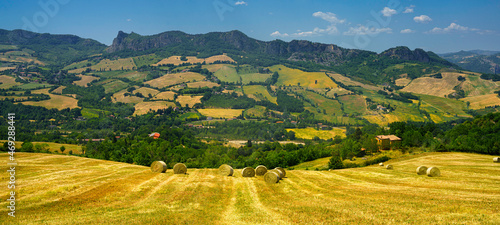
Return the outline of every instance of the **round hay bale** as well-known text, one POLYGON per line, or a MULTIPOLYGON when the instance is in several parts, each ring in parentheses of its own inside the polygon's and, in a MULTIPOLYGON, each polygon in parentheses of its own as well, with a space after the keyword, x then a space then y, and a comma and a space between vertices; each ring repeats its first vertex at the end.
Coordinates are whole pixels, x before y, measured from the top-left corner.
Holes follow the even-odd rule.
POLYGON ((234 172, 233 168, 230 166, 226 164, 224 164, 219 167, 219 174, 223 176, 232 176, 234 172))
POLYGON ((187 168, 185 164, 181 163, 176 163, 178 164, 175 164, 173 168, 174 174, 186 174, 187 170, 187 168))
POLYGON ((500 157, 495 157, 494 159, 493 157, 493 162, 498 163, 500 163, 500 157))
POLYGON ((243 169, 242 172, 242 176, 245 177, 254 177, 255 175, 255 170, 251 167, 247 167, 243 169))
POLYGON ((393 166, 390 164, 389 163, 386 167, 386 169, 391 170, 393 169, 393 166))
POLYGON ((416 170, 417 174, 420 175, 425 175, 428 168, 425 166, 419 166, 416 170))
POLYGON ((382 163, 379 163, 379 166, 384 166, 384 163, 380 162, 382 163))
POLYGON ((279 177, 279 179, 281 179, 285 176, 284 175, 282 171, 277 169, 272 169, 274 170, 269 170, 276 173, 279 177))
POLYGON ((284 175, 280 178, 286 177, 286 172, 283 168, 279 167, 274 168, 282 172, 283 174, 284 175))
POLYGON ((440 176, 440 170, 436 167, 430 167, 429 169, 428 167, 426 174, 427 172, 427 176, 432 177, 436 177, 440 176))
POLYGON ((162 173, 166 172, 167 168, 167 166, 165 162, 161 161, 154 161, 151 165, 151 171, 155 173, 162 173))
POLYGON ((267 172, 264 176, 264 178, 265 182, 270 183, 278 183, 280 178, 278 174, 274 171, 271 171, 267 172))
POLYGON ((256 167, 255 172, 257 176, 262 176, 266 174, 267 172, 267 168, 265 166, 261 165, 260 165, 256 167))

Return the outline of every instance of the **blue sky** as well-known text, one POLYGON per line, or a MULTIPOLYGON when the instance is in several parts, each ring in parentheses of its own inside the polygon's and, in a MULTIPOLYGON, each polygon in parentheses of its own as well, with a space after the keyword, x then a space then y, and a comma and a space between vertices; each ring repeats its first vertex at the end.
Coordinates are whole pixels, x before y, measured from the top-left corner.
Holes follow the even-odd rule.
POLYGON ((0 28, 10 30, 22 28, 42 33, 71 34, 93 39, 109 45, 120 30, 128 33, 133 32, 143 35, 150 35, 172 30, 178 30, 193 34, 221 31, 239 30, 256 39, 267 41, 278 39, 288 41, 296 39, 335 44, 343 47, 369 50, 379 52, 392 47, 404 45, 412 49, 421 48, 439 53, 478 49, 489 50, 500 50, 500 1, 487 0, 479 1, 450 0, 430 1, 395 0, 391 1, 375 0, 338 0, 334 1, 276 0, 148 0, 141 1, 123 0, 118 1, 94 0, 81 1, 73 0, 28 0, 24 1, 0 1, 0 28))

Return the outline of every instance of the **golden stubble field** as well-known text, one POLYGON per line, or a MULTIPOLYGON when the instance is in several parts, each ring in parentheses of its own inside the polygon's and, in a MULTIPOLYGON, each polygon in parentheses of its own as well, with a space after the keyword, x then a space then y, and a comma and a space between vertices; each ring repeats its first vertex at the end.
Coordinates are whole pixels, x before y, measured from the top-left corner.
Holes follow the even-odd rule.
MULTIPOLYGON (((394 170, 386 170, 379 166, 331 171, 311 171, 299 170, 287 171, 287 177, 276 184, 266 184, 261 177, 242 178, 240 168, 235 171, 236 177, 220 177, 215 169, 188 169, 188 175, 174 175, 169 168, 165 174, 151 173, 149 167, 71 156, 28 153, 17 153, 18 164, 16 168, 17 194, 16 219, 7 216, 7 201, 0 202, 0 221, 5 224, 303 224, 500 224, 500 165, 492 162, 492 156, 461 153, 435 153, 425 154, 406 160, 388 162, 394 165, 394 170), (414 171, 419 165, 436 166, 441 169, 442 177, 417 176, 414 171)), ((7 199, 7 172, 1 172, 0 179, 0 198, 7 199)), ((0 160, 6 163, 8 155, 2 152, 0 160)))

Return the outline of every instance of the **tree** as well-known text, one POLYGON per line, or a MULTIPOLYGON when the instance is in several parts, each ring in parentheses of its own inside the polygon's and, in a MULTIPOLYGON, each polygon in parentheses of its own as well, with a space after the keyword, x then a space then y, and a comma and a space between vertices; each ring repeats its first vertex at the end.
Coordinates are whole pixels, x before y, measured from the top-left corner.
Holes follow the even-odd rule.
POLYGON ((22 146, 21 151, 26 152, 32 152, 34 151, 34 147, 32 143, 30 142, 25 142, 20 146, 22 146))
POLYGON ((66 148, 63 146, 62 147, 61 145, 60 150, 62 154, 64 152, 66 148))
POLYGON ((250 147, 248 148, 252 147, 252 142, 253 141, 249 140, 248 139, 246 147, 250 147))
POLYGON ((342 161, 338 152, 334 152, 328 164, 329 169, 342 169, 344 167, 342 161))

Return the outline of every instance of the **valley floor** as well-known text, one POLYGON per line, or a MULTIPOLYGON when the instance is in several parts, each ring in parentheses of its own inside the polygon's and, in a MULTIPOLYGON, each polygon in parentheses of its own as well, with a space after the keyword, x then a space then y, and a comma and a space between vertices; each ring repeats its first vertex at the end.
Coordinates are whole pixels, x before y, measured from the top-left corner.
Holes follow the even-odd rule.
MULTIPOLYGON (((0 223, 5 224, 337 224, 400 224, 404 223, 419 224, 500 224, 500 165, 492 162, 493 156, 462 153, 433 153, 406 160, 385 162, 394 165, 394 170, 387 170, 378 166, 331 171, 313 171, 295 170, 287 171, 287 177, 277 184, 266 184, 262 177, 248 178, 241 177, 241 170, 236 170, 234 177, 220 177, 215 169, 189 169, 187 175, 173 175, 171 168, 164 174, 152 173, 148 167, 79 157, 48 154, 16 153, 18 164, 16 177, 17 183, 17 199, 16 218, 7 216, 8 176, 6 170, 0 173, 0 210, 0 223), (441 170, 442 177, 419 176, 414 172, 419 165, 436 166, 441 170)), ((0 162, 7 162, 8 154, 1 153, 0 162)))

